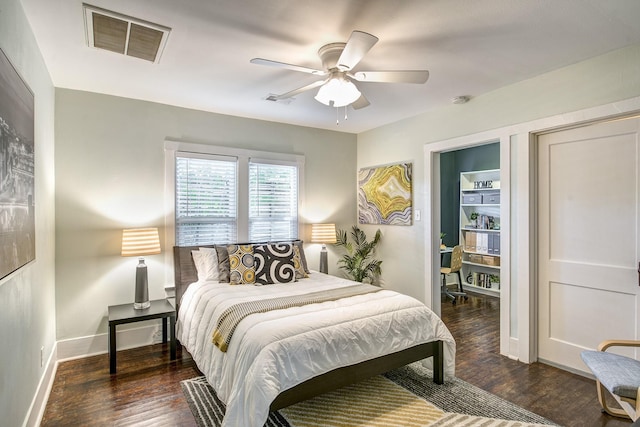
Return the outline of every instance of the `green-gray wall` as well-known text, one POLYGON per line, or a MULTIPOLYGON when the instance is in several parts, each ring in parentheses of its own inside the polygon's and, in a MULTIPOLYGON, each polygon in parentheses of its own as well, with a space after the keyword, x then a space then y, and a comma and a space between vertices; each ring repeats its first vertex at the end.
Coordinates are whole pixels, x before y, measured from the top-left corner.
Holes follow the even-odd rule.
POLYGON ((0 424, 4 426, 20 426, 27 421, 30 407, 46 370, 41 365, 41 347, 45 364, 52 355, 55 345, 55 323, 54 240, 54 190, 55 186, 54 165, 54 91, 52 83, 19 0, 0 0, 0 47, 35 95, 35 205, 36 227, 36 260, 0 281, 0 340, 2 347, 0 354, 0 424))
MULTIPOLYGON (((466 105, 451 105, 365 132, 358 135, 358 168, 381 164, 409 161, 413 162, 413 189, 414 205, 418 208, 425 206, 424 152, 428 144, 499 128, 611 103, 640 96, 640 45, 633 45, 628 47, 523 81, 471 99, 466 105)), ((412 227, 390 226, 363 226, 367 234, 380 227, 383 235, 378 255, 383 261, 383 279, 388 287, 406 293, 424 301, 427 288, 424 283, 426 230, 424 221, 416 221, 412 227)))
MULTIPOLYGON (((305 155, 304 198, 301 215, 304 222, 328 221, 336 223, 338 227, 349 227, 356 215, 356 139, 354 135, 209 113, 130 99, 56 88, 56 281, 57 339, 64 340, 107 333, 107 305, 132 302, 135 265, 137 261, 119 256, 121 228, 149 225, 164 228, 165 196, 164 141, 167 137, 186 142, 228 146, 246 149, 305 155)), ((165 275, 165 261, 172 248, 166 246, 161 233, 164 254, 147 257, 151 299, 165 298, 164 286, 174 277, 170 274, 165 275)), ((310 267, 318 269, 320 245, 307 245, 310 267)), ((338 274, 336 264, 338 254, 330 249, 331 272, 338 274)), ((303 230, 303 238, 308 237, 308 230, 303 230)))

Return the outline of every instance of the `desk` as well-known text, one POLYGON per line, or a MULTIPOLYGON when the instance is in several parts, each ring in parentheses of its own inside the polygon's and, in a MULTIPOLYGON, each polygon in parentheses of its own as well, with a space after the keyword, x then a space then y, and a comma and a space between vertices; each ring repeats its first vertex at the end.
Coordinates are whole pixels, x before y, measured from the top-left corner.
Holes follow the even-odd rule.
POLYGON ((170 337, 170 356, 171 360, 176 360, 176 341, 175 332, 176 310, 166 299, 151 301, 150 308, 138 310, 133 308, 133 303, 109 306, 108 308, 109 328, 109 344, 110 374, 116 374, 116 326, 122 324, 130 323, 154 319, 162 319, 162 329, 163 343, 167 343, 167 322, 170 323, 169 331, 170 337))
POLYGON ((442 247, 440 248, 441 260, 441 267, 445 266, 444 265, 445 255, 447 254, 451 254, 453 251, 453 247, 442 247))

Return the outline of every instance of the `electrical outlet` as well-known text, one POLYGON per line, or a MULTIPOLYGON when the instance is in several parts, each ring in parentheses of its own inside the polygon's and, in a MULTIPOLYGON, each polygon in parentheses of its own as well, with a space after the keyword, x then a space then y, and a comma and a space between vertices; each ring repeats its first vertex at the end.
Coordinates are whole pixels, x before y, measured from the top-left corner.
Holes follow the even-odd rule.
POLYGON ((44 346, 41 347, 40 356, 40 367, 42 368, 44 365, 44 346))
POLYGON ((153 334, 152 339, 152 341, 154 344, 162 342, 162 330, 160 329, 156 329, 153 334))

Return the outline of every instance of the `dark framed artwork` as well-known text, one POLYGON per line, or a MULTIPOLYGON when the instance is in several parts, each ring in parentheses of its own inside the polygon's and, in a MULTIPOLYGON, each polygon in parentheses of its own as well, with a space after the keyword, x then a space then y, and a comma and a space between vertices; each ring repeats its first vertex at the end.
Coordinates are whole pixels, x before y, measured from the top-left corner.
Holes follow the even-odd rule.
POLYGON ((360 224, 412 225, 412 163, 400 163, 391 165, 380 166, 360 169, 358 173, 358 216, 360 224))
POLYGON ((2 50, 0 50, 0 278, 5 277, 35 259, 35 213, 34 184, 34 95, 12 65, 2 50))

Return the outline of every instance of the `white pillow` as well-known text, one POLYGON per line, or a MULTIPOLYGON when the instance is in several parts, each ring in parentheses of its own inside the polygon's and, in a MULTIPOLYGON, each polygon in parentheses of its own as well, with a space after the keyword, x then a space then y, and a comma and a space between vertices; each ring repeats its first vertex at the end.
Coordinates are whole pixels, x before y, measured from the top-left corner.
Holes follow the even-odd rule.
POLYGON ((206 276, 206 280, 212 281, 219 281, 219 270, 218 266, 219 262, 217 252, 215 248, 211 248, 201 247, 199 249, 203 256, 204 257, 207 270, 206 276))
POLYGON ((218 259, 216 250, 213 248, 199 248, 199 250, 192 251, 192 255, 198 276, 198 281, 219 281, 218 259))
POLYGON ((199 281, 201 277, 204 278, 205 274, 206 267, 204 263, 204 258, 202 253, 198 250, 192 250, 191 253, 197 273, 199 281))

